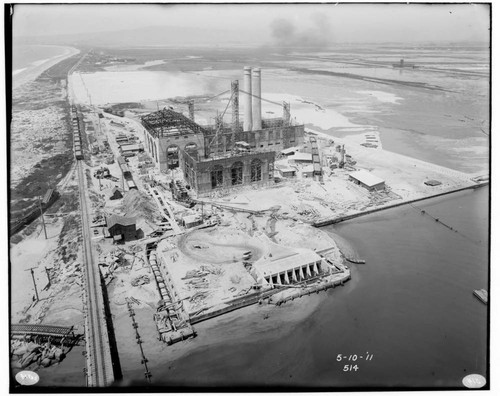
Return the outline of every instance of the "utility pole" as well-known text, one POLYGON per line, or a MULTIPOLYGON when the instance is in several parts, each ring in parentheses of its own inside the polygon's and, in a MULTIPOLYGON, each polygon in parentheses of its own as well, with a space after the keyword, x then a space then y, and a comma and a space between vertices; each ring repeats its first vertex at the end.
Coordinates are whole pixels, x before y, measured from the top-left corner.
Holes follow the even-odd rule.
POLYGON ((52 268, 44 267, 45 269, 49 285, 51 281, 50 278, 49 269, 53 269, 52 268))
POLYGON ((102 134, 102 130, 101 126, 100 121, 99 113, 96 112, 98 121, 99 129, 101 136, 102 134))
POLYGON ((34 286, 36 298, 37 303, 39 301, 39 297, 36 285, 34 274, 33 268, 37 268, 35 267, 31 267, 31 268, 24 270, 27 271, 31 271, 32 278, 34 286))
POLYGON ((38 196, 38 200, 40 212, 41 217, 43 225, 45 237, 45 239, 49 239, 47 237, 46 228, 44 220, 44 218, 41 203, 40 196, 38 196))

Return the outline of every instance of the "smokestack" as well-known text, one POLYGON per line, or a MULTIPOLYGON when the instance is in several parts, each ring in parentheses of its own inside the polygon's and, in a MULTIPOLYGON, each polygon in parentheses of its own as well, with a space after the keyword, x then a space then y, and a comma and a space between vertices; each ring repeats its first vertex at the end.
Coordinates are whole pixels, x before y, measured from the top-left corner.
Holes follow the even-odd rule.
POLYGON ((194 100, 190 100, 188 103, 188 107, 189 119, 193 121, 194 121, 194 100))
POLYGON ((289 126, 290 124, 290 104, 284 101, 283 102, 283 120, 284 126, 289 126))
POLYGON ((261 109, 261 72, 260 68, 253 68, 252 71, 252 130, 262 130, 261 109))
POLYGON ((243 89, 246 93, 243 94, 244 118, 244 131, 252 131, 252 98, 251 93, 252 95, 251 72, 251 68, 247 66, 248 67, 244 67, 244 87, 243 89))

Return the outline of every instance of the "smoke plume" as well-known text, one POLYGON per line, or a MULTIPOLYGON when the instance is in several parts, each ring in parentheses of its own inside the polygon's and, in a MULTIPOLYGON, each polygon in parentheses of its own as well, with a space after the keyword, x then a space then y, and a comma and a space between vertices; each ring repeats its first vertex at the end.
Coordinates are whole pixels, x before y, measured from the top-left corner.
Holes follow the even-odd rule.
POLYGON ((329 45, 332 41, 332 30, 329 22, 326 16, 322 14, 314 14, 312 17, 312 26, 301 30, 296 27, 291 21, 283 19, 275 19, 271 24, 271 29, 274 45, 281 47, 298 47, 319 48, 323 48, 329 45))

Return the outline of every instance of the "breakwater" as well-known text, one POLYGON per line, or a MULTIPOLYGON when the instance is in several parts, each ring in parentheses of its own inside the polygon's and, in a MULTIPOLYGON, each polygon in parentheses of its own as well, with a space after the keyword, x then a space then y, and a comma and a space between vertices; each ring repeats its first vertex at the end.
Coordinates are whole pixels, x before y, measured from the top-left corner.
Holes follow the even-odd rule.
POLYGON ((359 217, 370 214, 389 209, 418 202, 451 194, 471 189, 476 189, 484 186, 489 185, 489 181, 480 183, 448 191, 433 195, 405 201, 373 209, 348 215, 321 219, 321 220, 314 222, 311 225, 315 227, 323 227, 329 225, 331 225, 345 221, 359 217))

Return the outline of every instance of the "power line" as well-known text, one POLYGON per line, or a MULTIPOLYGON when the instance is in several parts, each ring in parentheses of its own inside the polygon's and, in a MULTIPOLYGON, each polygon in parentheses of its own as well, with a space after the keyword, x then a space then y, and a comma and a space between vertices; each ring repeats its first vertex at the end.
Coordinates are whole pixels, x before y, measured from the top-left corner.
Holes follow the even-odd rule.
POLYGON ((281 106, 284 104, 276 102, 266 99, 261 96, 258 96, 251 93, 247 92, 243 90, 239 90, 239 92, 244 93, 251 96, 255 98, 257 98, 275 105, 281 106))

